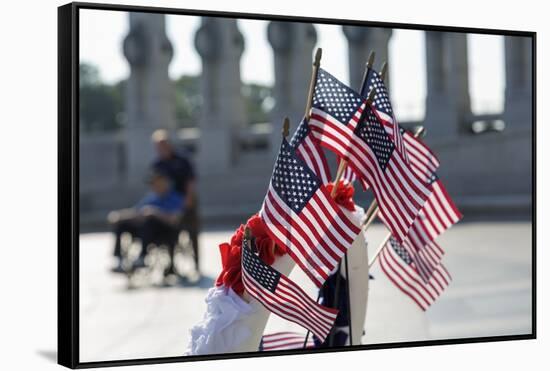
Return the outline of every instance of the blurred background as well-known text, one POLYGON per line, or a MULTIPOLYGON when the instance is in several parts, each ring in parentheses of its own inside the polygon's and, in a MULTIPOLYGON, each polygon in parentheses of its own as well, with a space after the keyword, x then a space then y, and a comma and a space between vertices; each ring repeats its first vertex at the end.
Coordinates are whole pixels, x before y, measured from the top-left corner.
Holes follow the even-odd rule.
MULTIPOLYGON (((454 280, 439 300, 424 314, 395 288, 375 266, 371 285, 364 343, 531 333, 532 82, 532 39, 519 37, 316 24, 94 10, 80 10, 80 288, 80 360, 89 361, 181 355, 186 348, 189 328, 200 320, 204 311, 204 296, 221 269, 217 244, 227 242, 233 231, 262 205, 279 142, 282 118, 289 115, 293 131, 304 113, 313 53, 318 46, 324 48, 321 66, 352 87, 358 88, 369 52, 376 51, 376 70, 387 60, 389 68, 388 86, 397 118, 403 126, 424 125, 427 130, 425 140, 441 159, 440 175, 465 218, 438 240, 446 251, 445 263, 454 280), (193 169, 197 199, 191 230, 183 228, 187 235, 178 239, 176 279, 169 280, 153 267, 169 259, 165 250, 149 255, 147 270, 136 271, 122 266, 123 274, 112 273, 114 236, 107 219, 109 212, 134 206, 149 189, 145 180, 160 153, 150 137, 156 129, 166 129, 172 148, 188 160, 193 169), (193 233, 197 234, 198 241, 190 248, 193 233)), ((376 249, 386 230, 379 223, 368 231, 369 253, 376 249)), ((274 318, 267 327, 273 331, 294 327, 274 318)), ((370 195, 357 189, 356 203, 366 208, 370 195)), ((123 258, 137 255, 131 241, 124 241, 123 258)), ((292 276, 316 295, 300 271, 292 276)))

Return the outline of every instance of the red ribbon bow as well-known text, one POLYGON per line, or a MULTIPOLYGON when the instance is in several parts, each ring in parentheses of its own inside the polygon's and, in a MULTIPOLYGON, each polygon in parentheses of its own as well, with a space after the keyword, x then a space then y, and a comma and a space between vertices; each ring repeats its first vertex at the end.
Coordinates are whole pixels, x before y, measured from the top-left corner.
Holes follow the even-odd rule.
MULTIPOLYGON (((341 180, 338 184, 335 195, 334 200, 337 204, 345 208, 350 211, 355 211, 355 205, 353 200, 354 192, 354 188, 351 184, 347 184, 342 181, 341 180)), ((335 184, 331 183, 326 186, 330 194, 335 184)))
MULTIPOLYGON (((242 242, 244 235, 244 225, 240 225, 231 238, 229 243, 223 243, 219 245, 222 263, 222 270, 217 279, 215 285, 219 286, 223 285, 228 288, 231 287, 237 294, 241 295, 244 291, 244 286, 242 282, 241 269, 241 252, 242 242)), ((256 213, 247 222, 248 227, 250 228, 251 234, 255 239, 255 245, 261 260, 270 265, 274 263, 276 256, 281 256, 286 253, 286 249, 275 244, 268 234, 264 223, 256 213)))

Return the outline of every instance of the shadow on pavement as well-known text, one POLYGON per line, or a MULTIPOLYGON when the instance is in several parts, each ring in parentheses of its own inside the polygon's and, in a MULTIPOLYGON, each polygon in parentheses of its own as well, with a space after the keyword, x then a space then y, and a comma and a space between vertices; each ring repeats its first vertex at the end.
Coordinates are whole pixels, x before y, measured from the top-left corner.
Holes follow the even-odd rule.
POLYGON ((47 360, 54 363, 57 363, 57 351, 53 350, 39 350, 38 349, 37 354, 41 356, 47 360))

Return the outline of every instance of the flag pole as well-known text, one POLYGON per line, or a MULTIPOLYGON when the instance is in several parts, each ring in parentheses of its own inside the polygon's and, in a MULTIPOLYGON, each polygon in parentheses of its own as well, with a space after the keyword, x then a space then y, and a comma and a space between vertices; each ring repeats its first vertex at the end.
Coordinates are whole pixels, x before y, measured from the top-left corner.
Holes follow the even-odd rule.
POLYGON ((306 104, 305 112, 304 116, 309 120, 315 86, 316 86, 316 81, 322 55, 322 48, 317 48, 312 66, 312 72, 309 86, 307 99, 306 104))
POLYGON ((391 237, 391 233, 388 233, 379 247, 376 252, 374 256, 370 260, 368 264, 369 268, 370 269, 373 265, 379 255, 391 237))
MULTIPOLYGON (((283 120, 282 136, 283 138, 287 138, 289 134, 290 122, 289 118, 287 117, 286 116, 283 120)), ((276 241, 272 240, 271 245, 271 250, 273 254, 275 251, 275 242, 276 241)))

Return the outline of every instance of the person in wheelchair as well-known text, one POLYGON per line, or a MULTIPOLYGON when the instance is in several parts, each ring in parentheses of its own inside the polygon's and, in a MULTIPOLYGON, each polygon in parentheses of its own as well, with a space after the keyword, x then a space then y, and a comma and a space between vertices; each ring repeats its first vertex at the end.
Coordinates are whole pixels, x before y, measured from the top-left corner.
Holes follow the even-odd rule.
POLYGON ((200 228, 200 220, 198 210, 198 200, 196 186, 196 177, 194 169, 188 155, 182 151, 177 151, 170 140, 168 132, 162 129, 154 131, 151 138, 157 154, 157 157, 152 164, 152 168, 161 170, 168 175, 174 184, 174 189, 182 194, 184 198, 184 209, 181 222, 181 229, 187 230, 193 251, 193 256, 195 268, 195 276, 200 278, 199 261, 199 244, 198 236, 200 228))
MULTIPOLYGON (((146 267, 145 260, 148 246, 153 243, 165 242, 170 249, 174 249, 174 242, 179 234, 179 226, 184 208, 184 200, 180 192, 176 191, 168 174, 160 169, 153 169, 147 179, 151 189, 133 208, 113 211, 108 216, 108 220, 112 227, 115 234, 115 244, 113 254, 119 260, 112 270, 116 272, 124 272, 121 250, 121 237, 123 233, 129 233, 133 236, 141 239, 141 251, 139 256, 133 264, 133 268, 146 267)), ((167 273, 174 273, 173 252, 170 251, 171 261, 167 273)))

